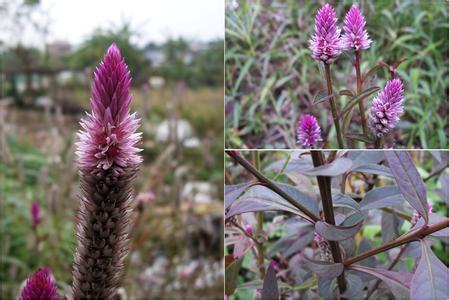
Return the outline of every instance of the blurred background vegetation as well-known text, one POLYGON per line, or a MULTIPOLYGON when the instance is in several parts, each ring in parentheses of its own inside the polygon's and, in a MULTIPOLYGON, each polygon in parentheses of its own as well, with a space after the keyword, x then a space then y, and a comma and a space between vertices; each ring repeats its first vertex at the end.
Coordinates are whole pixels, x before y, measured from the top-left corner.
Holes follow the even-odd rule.
MULTIPOLYGON (((314 31, 314 19, 317 9, 326 2, 333 3, 341 27, 345 14, 353 3, 357 3, 366 17, 367 29, 373 41, 371 48, 362 54, 362 74, 381 61, 391 64, 403 57, 407 59, 398 67, 398 74, 405 82, 405 112, 391 138, 396 142, 395 147, 416 148, 448 148, 449 125, 447 117, 449 110, 448 94, 449 82, 449 40, 448 2, 443 0, 428 1, 408 0, 313 1, 293 0, 243 0, 228 2, 226 13, 225 94, 226 100, 226 146, 230 148, 296 148, 296 128, 298 119, 304 114, 311 113, 318 117, 319 123, 328 139, 328 147, 337 147, 329 105, 324 103, 313 105, 314 96, 325 87, 324 77, 318 63, 311 58, 308 42, 314 31)), ((337 91, 348 88, 355 90, 356 77, 350 60, 345 54, 332 65, 332 75, 337 91)), ((383 86, 389 77, 385 68, 377 71, 377 85, 383 86)), ((355 112, 350 130, 359 133, 361 127, 359 118, 355 112)), ((336 102, 343 106, 349 98, 340 96, 336 102)), ((370 107, 371 98, 364 106, 370 107)), ((356 142, 353 147, 364 147, 356 142)))
POLYGON ((62 294, 67 291, 71 283, 71 268, 75 245, 75 218, 78 207, 78 177, 74 154, 76 137, 76 131, 80 129, 79 122, 89 108, 90 87, 93 71, 112 42, 117 43, 131 71, 133 79, 133 108, 142 119, 144 164, 136 180, 131 249, 121 290, 130 299, 164 297, 221 297, 223 289, 222 231, 223 133, 223 39, 202 42, 181 38, 171 38, 162 43, 148 42, 141 46, 145 33, 138 30, 129 21, 93 30, 81 44, 75 45, 67 41, 51 41, 51 18, 42 9, 40 0, 0 1, 0 20, 11 19, 15 29, 1 28, 14 36, 21 26, 30 28, 34 36, 43 36, 41 48, 23 42, 11 43, 7 39, 0 41, 0 298, 16 298, 25 279, 30 276, 41 266, 47 266, 53 271, 62 294), (33 231, 30 214, 31 204, 34 200, 41 208, 42 221, 33 231), (35 14, 41 14, 40 22, 33 22, 35 14))

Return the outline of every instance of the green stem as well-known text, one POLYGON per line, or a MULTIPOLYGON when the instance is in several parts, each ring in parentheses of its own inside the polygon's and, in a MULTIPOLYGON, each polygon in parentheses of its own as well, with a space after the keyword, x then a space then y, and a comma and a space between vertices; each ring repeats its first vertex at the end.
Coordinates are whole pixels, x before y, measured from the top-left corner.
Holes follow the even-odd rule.
MULTIPOLYGON (((264 258, 264 254, 263 243, 257 241, 256 245, 257 251, 257 257, 259 272, 259 277, 262 281, 264 279, 265 275, 264 258)), ((263 212, 256 212, 257 228, 257 233, 262 233, 263 231, 264 216, 263 212)), ((260 152, 258 151, 254 151, 253 154, 254 165, 256 170, 260 172, 260 152)))
MULTIPOLYGON (((355 51, 355 66, 357 81, 357 95, 360 95, 362 92, 362 79, 360 63, 361 59, 361 54, 360 50, 356 50, 358 51, 355 51)), ((366 122, 364 103, 362 99, 358 104, 360 113, 363 132, 366 135, 368 135, 367 120, 366 122)))
MULTIPOLYGON (((344 148, 344 144, 341 131, 340 129, 339 118, 337 108, 334 97, 333 95, 329 100, 330 101, 332 114, 335 127, 338 141, 339 148, 343 149, 344 148)), ((330 71, 330 64, 324 63, 325 67, 326 78, 328 95, 329 96, 333 94, 332 81, 330 71)))
MULTIPOLYGON (((331 191, 331 177, 317 176, 318 183, 321 197, 322 201, 323 211, 326 222, 330 224, 335 225, 335 218, 333 208, 332 196, 331 191)), ((334 262, 339 263, 343 262, 342 255, 340 250, 339 243, 335 241, 328 241, 330 246, 334 262)), ((312 160, 315 167, 318 167, 324 164, 324 158, 322 152, 317 150, 313 150, 315 151, 311 151, 312 160)), ((342 274, 337 278, 337 282, 340 294, 341 295, 345 292, 346 288, 346 280, 343 271, 342 274)))

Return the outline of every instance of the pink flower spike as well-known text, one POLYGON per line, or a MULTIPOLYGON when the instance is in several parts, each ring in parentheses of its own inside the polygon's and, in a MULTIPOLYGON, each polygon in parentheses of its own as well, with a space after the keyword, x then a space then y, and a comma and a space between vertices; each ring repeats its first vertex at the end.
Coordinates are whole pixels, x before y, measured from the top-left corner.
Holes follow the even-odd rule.
POLYGON ((395 79, 388 81, 384 89, 377 96, 373 101, 371 110, 369 116, 369 126, 371 130, 377 137, 381 137, 390 132, 391 129, 395 127, 399 120, 399 116, 403 113, 403 107, 404 93, 402 81, 396 77, 395 79))
POLYGON ((31 205, 30 213, 31 215, 32 227, 34 230, 37 226, 42 220, 42 216, 41 216, 39 203, 37 201, 33 201, 31 205))
POLYGON ((34 275, 27 280, 20 297, 20 300, 38 300, 42 299, 57 300, 57 288, 53 276, 51 272, 48 268, 44 267, 39 269, 33 274, 34 275))
POLYGON ((351 8, 346 15, 344 21, 344 31, 345 33, 342 38, 342 46, 343 50, 349 50, 353 49, 357 50, 364 49, 368 49, 372 41, 369 36, 365 28, 366 22, 364 17, 356 5, 353 4, 351 8))
POLYGON ((326 4, 319 9, 315 18, 315 33, 309 41, 311 52, 312 50, 312 57, 316 60, 322 61, 329 64, 330 63, 341 54, 341 46, 340 29, 337 25, 337 19, 336 14, 333 8, 330 4, 326 4))
POLYGON ((135 114, 129 114, 131 98, 130 90, 131 76, 118 47, 113 43, 108 49, 102 61, 96 69, 92 89, 92 94, 90 100, 92 111, 81 123, 83 130, 78 133, 80 140, 77 144, 78 163, 81 171, 88 173, 96 169, 107 170, 111 168, 116 172, 120 172, 124 168, 139 164, 142 160, 138 153, 141 149, 136 148, 141 138, 141 133, 135 133, 139 125, 139 120, 135 114))
POLYGON ((318 124, 317 120, 314 116, 307 114, 300 120, 298 124, 297 143, 302 146, 307 147, 312 147, 316 145, 318 141, 321 141, 321 130, 318 124))

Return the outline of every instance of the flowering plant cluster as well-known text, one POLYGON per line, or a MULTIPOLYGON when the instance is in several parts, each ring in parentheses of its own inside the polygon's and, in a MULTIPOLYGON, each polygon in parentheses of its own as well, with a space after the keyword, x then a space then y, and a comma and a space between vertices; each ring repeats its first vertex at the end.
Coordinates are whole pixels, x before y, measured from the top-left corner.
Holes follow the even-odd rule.
MULTIPOLYGON (((396 126, 403 111, 404 91, 401 79, 396 76, 395 70, 403 60, 390 66, 384 63, 380 62, 365 74, 361 74, 361 61, 362 51, 370 48, 372 41, 365 27, 366 23, 365 17, 354 3, 344 18, 343 35, 337 23, 338 21, 334 8, 328 3, 318 9, 315 20, 315 31, 309 42, 313 59, 324 65, 327 90, 319 92, 315 98, 315 104, 329 100, 339 148, 345 148, 347 142, 362 141, 368 146, 376 148, 382 147, 382 140, 396 126), (330 65, 346 51, 352 59, 357 79, 357 91, 348 89, 337 92, 333 91, 332 79, 330 65), (380 67, 387 67, 393 77, 383 88, 375 86, 368 86, 368 81, 380 67), (359 106, 359 112, 362 128, 362 133, 350 134, 348 130, 355 106, 359 106), (371 109, 365 109, 364 100, 379 90, 378 96, 372 101, 371 109), (351 97, 349 101, 341 108, 336 100, 338 95, 351 97)), ((316 138, 319 131, 319 124, 315 121, 313 127, 318 129, 311 130, 300 121, 297 131, 298 138, 297 143, 299 147, 312 148, 317 146, 320 139, 316 138)))
POLYGON ((250 297, 269 299, 442 299, 449 297, 447 257, 441 249, 449 237, 449 218, 438 213, 446 208, 448 196, 447 189, 439 196, 427 191, 429 181, 433 183, 438 175, 440 182, 448 175, 447 154, 437 154, 401 151, 338 151, 305 150, 290 152, 252 152, 254 164, 247 160, 244 152, 228 151, 228 183, 225 187, 225 216, 226 290, 226 295, 235 299, 250 297), (414 160, 423 161, 423 166, 433 164, 428 176, 423 179, 415 166, 414 160))

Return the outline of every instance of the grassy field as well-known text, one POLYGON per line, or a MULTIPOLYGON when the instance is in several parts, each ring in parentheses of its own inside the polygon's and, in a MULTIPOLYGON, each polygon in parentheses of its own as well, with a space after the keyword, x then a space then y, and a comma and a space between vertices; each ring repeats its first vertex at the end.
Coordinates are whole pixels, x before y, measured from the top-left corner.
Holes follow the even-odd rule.
MULTIPOLYGON (((317 117, 330 147, 338 147, 328 103, 313 104, 313 100, 318 91, 325 88, 323 73, 317 62, 312 59, 307 43, 314 31, 314 19, 317 9, 326 1, 265 1, 247 0, 238 2, 240 6, 234 10, 228 9, 226 13, 226 50, 225 54, 226 68, 226 147, 231 148, 296 148, 296 128, 299 117, 307 113, 312 113, 317 117)), ((447 116, 449 109, 447 94, 449 84, 448 65, 449 44, 447 38, 449 34, 448 9, 447 1, 382 1, 368 0, 359 3, 367 21, 367 29, 373 41, 371 48, 362 55, 362 74, 375 66, 380 60, 390 64, 403 57, 407 59, 398 67, 398 74, 405 82, 405 112, 392 135, 397 148, 448 148, 449 126, 447 116)), ((332 74, 336 91, 348 88, 355 90, 355 73, 348 57, 343 56, 332 65, 332 74)), ((344 1, 334 2, 340 26, 346 13, 354 1, 344 1)), ((377 71, 377 85, 384 86, 389 73, 384 69, 377 71)), ((355 113, 350 126, 350 132, 360 132, 360 119, 355 113)), ((348 97, 340 96, 336 101, 341 106, 348 102, 348 97)), ((364 106, 370 107, 371 97, 364 106)), ((364 147, 355 142, 352 147, 364 147)))
MULTIPOLYGON (((168 87, 147 93, 134 89, 134 109, 143 117, 141 129, 144 133, 143 146, 144 163, 135 183, 135 194, 144 200, 135 201, 136 208, 133 220, 131 250, 122 285, 128 297, 132 299, 144 296, 151 297, 175 297, 179 295, 221 297, 223 285, 221 236, 216 236, 215 232, 221 231, 222 216, 223 144, 223 88, 184 89, 178 94, 174 93, 175 88, 168 87), (170 114, 170 110, 179 118, 188 120, 201 144, 200 148, 187 148, 155 140, 156 129, 170 114), (186 195, 181 192, 191 183, 206 181, 211 184, 210 203, 197 205, 186 195), (184 99, 180 108, 175 104, 179 98, 184 99)), ((78 197, 79 185, 74 153, 75 132, 81 127, 77 124, 82 115, 47 115, 44 111, 32 109, 23 110, 11 105, 1 109, 0 144, 0 250, 0 298, 16 298, 22 282, 39 267, 45 265, 51 268, 57 280, 60 292, 67 292, 71 283, 71 268, 75 245, 74 229, 76 212, 79 206, 78 197), (43 221, 33 231, 30 219, 30 208, 32 201, 37 201, 41 208, 43 221)), ((89 96, 85 90, 77 90, 72 93, 82 107, 87 108, 89 96)))

